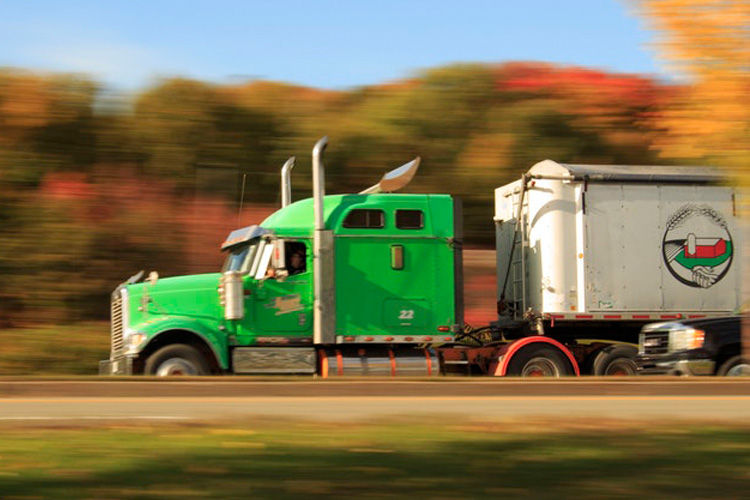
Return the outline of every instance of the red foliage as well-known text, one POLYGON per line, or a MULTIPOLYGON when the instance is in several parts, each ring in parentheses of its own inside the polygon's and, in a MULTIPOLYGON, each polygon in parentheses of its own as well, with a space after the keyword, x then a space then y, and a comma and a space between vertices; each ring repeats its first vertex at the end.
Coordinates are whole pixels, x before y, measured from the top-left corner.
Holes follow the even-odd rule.
POLYGON ((96 195, 93 185, 88 180, 86 174, 68 172, 64 173, 55 172, 46 175, 41 184, 39 190, 40 195, 47 199, 58 200, 89 200, 95 197, 96 195))
POLYGON ((661 86, 651 79, 636 75, 608 73, 591 69, 576 67, 563 67, 540 63, 512 63, 497 67, 497 89, 502 92, 542 93, 551 96, 589 98, 595 95, 601 98, 606 98, 608 102, 623 105, 644 106, 651 105, 661 92, 661 86))
POLYGON ((208 272, 217 271, 223 258, 219 247, 231 230, 237 229, 238 220, 242 225, 258 224, 278 207, 263 205, 245 205, 240 218, 237 210, 224 200, 216 199, 179 196, 172 183, 139 177, 127 168, 108 168, 90 176, 80 173, 54 173, 46 175, 39 189, 39 194, 43 199, 67 202, 68 215, 73 221, 105 231, 117 229, 120 233, 113 236, 143 248, 170 240, 180 243, 180 248, 175 248, 175 258, 183 261, 182 267, 188 272, 208 272))

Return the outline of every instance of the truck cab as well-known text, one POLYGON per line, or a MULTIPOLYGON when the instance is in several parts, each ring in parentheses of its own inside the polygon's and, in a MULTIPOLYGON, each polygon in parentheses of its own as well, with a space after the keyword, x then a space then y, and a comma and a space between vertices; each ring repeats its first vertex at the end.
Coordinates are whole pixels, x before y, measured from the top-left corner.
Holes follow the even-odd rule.
MULTIPOLYGON (((445 195, 373 194, 369 195, 332 195, 325 198, 326 227, 331 227, 334 238, 334 267, 324 270, 334 282, 332 294, 336 304, 335 343, 359 342, 361 337, 389 336, 391 342, 406 337, 416 338, 427 332, 437 332, 437 326, 455 324, 454 261, 455 243, 453 239, 453 199, 445 195)), ((305 199, 281 209, 257 226, 234 231, 221 248, 228 253, 223 273, 234 271, 241 273, 246 313, 240 321, 226 323, 227 330, 232 331, 241 345, 311 345, 313 338, 313 262, 312 199, 305 199), (293 258, 302 259, 301 265, 290 266, 293 258)))
MULTIPOLYGON (((134 278, 116 288, 112 300, 112 352, 109 360, 101 362, 100 372, 113 374, 198 375, 213 373, 317 373, 320 358, 362 358, 363 349, 373 351, 373 358, 381 358, 390 346, 452 341, 462 319, 461 291, 460 222, 453 197, 437 194, 396 194, 376 192, 319 196, 325 240, 316 253, 316 197, 287 204, 259 224, 233 231, 220 248, 227 254, 220 273, 160 279, 154 275, 142 282, 134 278)), ((415 356, 425 359, 421 349, 415 356)))

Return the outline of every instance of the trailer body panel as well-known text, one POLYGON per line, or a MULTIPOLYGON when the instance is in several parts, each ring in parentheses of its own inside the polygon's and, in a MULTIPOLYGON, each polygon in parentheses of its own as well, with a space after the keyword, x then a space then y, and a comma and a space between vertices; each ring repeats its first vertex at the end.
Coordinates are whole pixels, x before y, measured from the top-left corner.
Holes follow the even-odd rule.
POLYGON ((655 167, 634 169, 626 168, 619 175, 612 167, 568 166, 546 160, 534 166, 523 180, 496 189, 495 215, 497 250, 498 300, 507 304, 506 314, 516 320, 533 315, 575 315, 583 321, 585 314, 635 314, 729 313, 740 304, 740 260, 734 256, 734 248, 740 248, 738 220, 734 210, 735 188, 711 184, 718 179, 710 170, 695 168, 695 174, 674 175, 667 169, 655 167))

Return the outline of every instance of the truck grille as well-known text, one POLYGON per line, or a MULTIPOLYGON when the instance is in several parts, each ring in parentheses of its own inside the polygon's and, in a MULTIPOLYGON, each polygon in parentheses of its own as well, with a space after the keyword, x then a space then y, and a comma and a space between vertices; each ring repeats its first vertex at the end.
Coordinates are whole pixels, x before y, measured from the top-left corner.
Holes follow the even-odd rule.
POLYGON ((124 345, 123 332, 123 297, 119 291, 113 294, 111 305, 111 337, 112 341, 111 348, 111 356, 112 358, 123 349, 124 345))
POLYGON ((642 341, 641 352, 646 355, 659 355, 668 353, 669 349, 669 332, 666 331, 662 332, 651 332, 643 334, 642 341))

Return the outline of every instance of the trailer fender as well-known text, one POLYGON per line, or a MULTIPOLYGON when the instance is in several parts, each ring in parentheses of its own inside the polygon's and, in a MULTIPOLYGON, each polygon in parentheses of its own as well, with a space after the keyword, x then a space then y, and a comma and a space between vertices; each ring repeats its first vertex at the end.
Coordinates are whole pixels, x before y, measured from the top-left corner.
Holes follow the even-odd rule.
POLYGON ((520 339, 512 343, 507 345, 505 349, 498 352, 497 361, 490 368, 490 372, 495 376, 505 376, 511 360, 516 353, 526 346, 537 343, 544 343, 552 345, 563 353, 569 361, 574 371, 575 376, 580 376, 580 370, 578 364, 570 351, 561 343, 551 338, 543 336, 532 336, 520 339))

